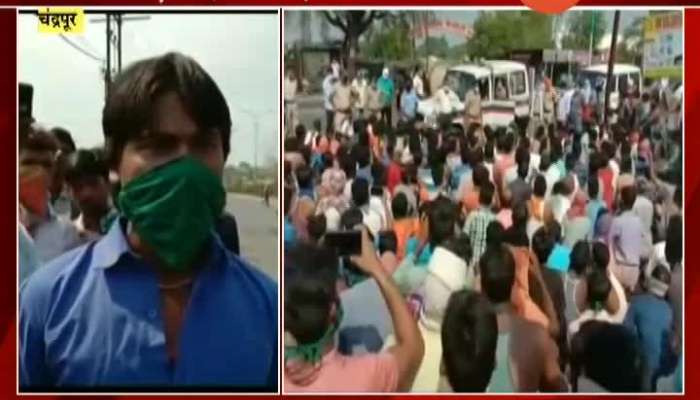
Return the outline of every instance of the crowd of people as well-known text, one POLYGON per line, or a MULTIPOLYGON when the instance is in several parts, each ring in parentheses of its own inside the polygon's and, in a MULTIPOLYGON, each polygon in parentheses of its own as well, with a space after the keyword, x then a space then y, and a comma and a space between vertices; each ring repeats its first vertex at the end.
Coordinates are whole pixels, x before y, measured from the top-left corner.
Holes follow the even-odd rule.
POLYGON ((269 277, 240 256, 236 219, 224 211, 227 196, 222 183, 223 166, 230 149, 231 120, 228 105, 217 84, 195 60, 177 52, 135 62, 118 75, 110 86, 102 116, 105 145, 99 148, 77 148, 70 132, 62 128, 47 129, 33 118, 33 86, 20 83, 19 92, 19 383, 22 390, 51 391, 57 388, 145 390, 176 386, 221 387, 276 391, 278 377, 278 307, 277 286, 269 277))
MULTIPOLYGON (((454 125, 451 118, 441 118, 437 127, 427 125, 418 114, 404 113, 396 125, 380 111, 350 115, 326 102, 326 130, 318 119, 310 129, 299 123, 289 130, 284 143, 284 389, 297 392, 525 392, 542 391, 625 392, 682 391, 683 211, 681 125, 667 123, 680 104, 671 105, 663 87, 638 93, 629 92, 615 117, 607 125, 602 110, 586 100, 583 81, 561 97, 549 85, 548 118, 500 127, 482 126, 478 107, 465 108, 465 125, 454 125), (362 247, 351 256, 342 256, 324 239, 331 233, 361 231, 362 247)), ((349 79, 340 75, 340 87, 347 86, 349 79)), ((333 88, 335 105, 342 89, 333 88)))

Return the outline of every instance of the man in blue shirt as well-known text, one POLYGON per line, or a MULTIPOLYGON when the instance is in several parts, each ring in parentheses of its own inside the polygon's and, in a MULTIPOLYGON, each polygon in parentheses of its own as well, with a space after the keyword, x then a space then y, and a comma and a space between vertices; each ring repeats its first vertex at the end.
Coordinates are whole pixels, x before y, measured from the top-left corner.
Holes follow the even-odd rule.
POLYGON ((103 112, 103 126, 109 159, 122 184, 117 203, 121 214, 103 238, 64 254, 35 272, 21 287, 19 299, 19 382, 23 390, 45 390, 56 387, 119 387, 127 390, 148 387, 221 387, 276 390, 278 376, 277 355, 278 340, 277 289, 274 282, 244 260, 226 250, 214 229, 226 201, 220 178, 229 148, 231 121, 228 106, 215 81, 191 58, 175 53, 134 63, 114 81, 103 112))
POLYGON ((677 357, 672 350, 671 346, 672 330, 672 310, 669 302, 665 299, 671 280, 671 274, 666 265, 657 265, 651 273, 647 275, 646 289, 645 293, 634 295, 625 316, 624 325, 631 329, 634 334, 638 337, 645 357, 647 374, 645 381, 646 388, 655 390, 656 381, 659 377, 671 374, 675 368, 677 361, 677 357))
POLYGON ((412 86, 412 82, 410 80, 406 82, 404 90, 401 95, 401 113, 400 118, 402 122, 412 122, 415 118, 418 105, 418 98, 415 91, 412 86))

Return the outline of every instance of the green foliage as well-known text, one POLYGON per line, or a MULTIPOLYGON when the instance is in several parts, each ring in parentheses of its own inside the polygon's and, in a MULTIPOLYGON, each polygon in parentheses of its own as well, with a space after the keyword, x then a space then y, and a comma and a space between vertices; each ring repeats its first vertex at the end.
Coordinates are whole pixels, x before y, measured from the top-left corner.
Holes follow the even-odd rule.
MULTIPOLYGON (((548 15, 529 11, 485 11, 480 13, 473 26, 474 34, 466 47, 470 58, 497 58, 506 56, 512 50, 521 49, 547 48, 552 46, 552 17, 548 15)), ((467 55, 463 54, 461 58, 467 55)))
POLYGON ((448 57, 450 49, 449 43, 448 42, 444 35, 438 38, 430 36, 419 45, 416 50, 417 56, 422 57, 429 55, 435 56, 443 58, 448 57))
POLYGON ((397 21, 397 23, 381 24, 379 28, 372 31, 371 35, 367 39, 361 49, 361 53, 367 58, 375 60, 399 60, 411 57, 411 52, 412 42, 408 39, 410 34, 410 26, 403 21, 397 21))
POLYGON ((607 21, 603 11, 573 11, 569 14, 568 21, 568 33, 563 39, 562 46, 567 49, 580 50, 588 50, 590 45, 591 33, 593 31, 593 44, 594 48, 600 42, 606 31, 607 21))

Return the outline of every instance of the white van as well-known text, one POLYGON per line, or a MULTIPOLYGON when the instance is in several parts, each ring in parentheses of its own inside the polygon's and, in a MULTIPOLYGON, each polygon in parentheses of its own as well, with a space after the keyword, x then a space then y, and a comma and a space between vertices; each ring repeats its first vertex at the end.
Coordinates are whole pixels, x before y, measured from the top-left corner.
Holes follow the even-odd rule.
POLYGON ((438 95, 434 95, 430 98, 419 102, 418 113, 422 115, 426 123, 435 125, 439 114, 452 113, 454 117, 453 124, 463 125, 464 98, 468 90, 477 85, 482 98, 482 118, 483 124, 495 127, 507 126, 517 118, 528 117, 530 112, 530 91, 527 67, 522 63, 510 61, 485 61, 477 64, 466 64, 453 67, 446 72, 441 90, 446 90, 447 96, 443 98, 448 100, 442 104, 438 95), (505 90, 505 97, 497 99, 496 88, 501 85, 505 90))
MULTIPOLYGON (((613 111, 617 111, 621 103, 621 95, 627 92, 631 84, 635 86, 638 94, 642 92, 642 76, 640 68, 634 65, 628 64, 613 64, 613 86, 611 87, 609 109, 613 111)), ((592 88, 596 88, 600 84, 604 86, 607 76, 608 64, 591 65, 583 69, 579 73, 579 79, 588 80, 592 88)))

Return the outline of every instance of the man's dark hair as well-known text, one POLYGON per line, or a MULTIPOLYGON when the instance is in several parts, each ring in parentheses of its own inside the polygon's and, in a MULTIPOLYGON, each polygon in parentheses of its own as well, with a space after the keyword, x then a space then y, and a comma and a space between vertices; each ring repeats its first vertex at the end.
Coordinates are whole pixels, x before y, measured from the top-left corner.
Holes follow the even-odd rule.
POLYGON ((480 205, 485 206, 489 206, 492 204, 493 198, 495 191, 495 187, 490 181, 486 181, 483 185, 480 186, 479 195, 479 201, 480 205))
POLYGON ((386 252, 391 252, 395 254, 397 251, 398 244, 398 240, 394 231, 392 230, 387 230, 379 232, 379 236, 378 247, 379 253, 382 254, 386 252))
POLYGON ((317 242, 325 235, 327 227, 327 223, 326 218, 324 214, 315 214, 317 215, 312 215, 307 218, 307 230, 310 237, 316 242, 317 242))
POLYGON ((354 206, 360 207, 368 204, 370 195, 369 190, 369 185, 366 179, 362 178, 354 178, 351 188, 352 198, 354 206))
POLYGON ((373 180, 373 185, 377 187, 382 187, 386 186, 386 169, 383 164, 379 163, 380 162, 376 162, 371 165, 371 173, 373 180))
POLYGON ((597 199, 599 194, 599 183, 597 175, 594 175, 589 177, 588 182, 588 196, 592 199, 597 199))
POLYGON ((392 200, 392 213, 395 219, 400 219, 404 218, 408 216, 409 206, 408 201, 406 195, 402 192, 398 192, 392 200))
POLYGON ((529 162, 523 162, 518 164, 517 165, 517 174, 520 179, 525 180, 529 174, 529 162))
POLYGON ((682 216, 677 214, 670 217, 667 228, 665 247, 665 255, 666 259, 672 268, 676 268, 674 267, 683 260, 683 237, 682 216))
POLYGON ((486 183, 489 182, 489 172, 487 168, 482 164, 477 164, 474 168, 472 179, 474 185, 480 188, 486 183))
POLYGON ((363 215, 361 210, 357 207, 353 207, 345 211, 341 216, 340 225, 343 230, 350 230, 354 229, 354 227, 363 223, 363 215))
POLYGON ((122 151, 128 141, 142 136, 145 131, 152 127, 154 110, 153 105, 158 98, 168 92, 173 91, 177 93, 185 108, 202 133, 216 131, 221 137, 224 159, 228 156, 230 148, 231 117, 225 98, 217 85, 207 72, 193 59, 179 53, 168 53, 162 56, 147 59, 134 63, 116 77, 110 88, 110 93, 103 110, 102 123, 109 162, 114 165, 120 161, 122 151))
POLYGON ((488 162, 493 162, 494 160, 494 146, 493 142, 487 142, 484 147, 484 159, 488 162))
POLYGON ((68 163, 65 178, 69 184, 76 182, 81 179, 91 177, 100 177, 108 181, 108 168, 103 154, 100 149, 81 149, 73 153, 68 158, 68 163))
POLYGON ((498 328, 496 315, 491 305, 486 297, 476 292, 465 289, 452 294, 448 302, 441 330, 442 348, 442 357, 450 386, 454 392, 484 392, 489 384, 495 365, 495 355, 498 339, 498 328))
POLYGON ((653 278, 667 285, 671 284, 671 274, 669 270, 666 266, 659 264, 654 267, 651 274, 652 278, 653 278))
POLYGON ((439 187, 442 184, 444 176, 444 163, 443 163, 436 162, 431 165, 430 170, 431 168, 431 174, 434 184, 439 187))
POLYGON ((623 325, 599 321, 590 321, 583 324, 572 340, 572 354, 576 361, 571 363, 573 368, 584 372, 586 376, 608 391, 626 393, 639 392, 643 391, 644 364, 642 351, 636 334, 631 331, 623 325))
POLYGON ((344 172, 347 179, 352 179, 355 177, 357 168, 355 159, 352 153, 348 152, 339 152, 339 164, 341 168, 344 172))
POLYGON ((540 227, 534 234, 532 238, 532 249, 538 260, 541 265, 545 265, 556 243, 554 238, 551 232, 545 227, 540 227))
POLYGON ((543 174, 538 174, 535 178, 533 188, 533 194, 538 197, 542 198, 545 196, 547 188, 547 183, 545 178, 543 174))
POLYGON ((521 145, 517 149, 515 153, 515 162, 519 165, 523 163, 528 163, 529 165, 530 159, 530 154, 529 149, 521 145))
POLYGON ((33 126, 29 130, 29 132, 25 140, 22 141, 20 151, 24 150, 42 152, 50 152, 55 153, 58 149, 58 143, 55 137, 41 127, 33 126))
POLYGON ((520 227, 525 227, 529 218, 529 211, 526 202, 520 202, 513 205, 512 212, 512 222, 513 226, 520 227))
POLYGON ((579 240, 581 241, 576 242, 571 251, 570 256, 570 269, 578 276, 583 276, 583 275, 591 264, 592 262, 592 258, 590 246, 588 242, 584 240, 579 240))
POLYGON ((587 304, 592 309, 599 307, 606 303, 608 297, 612 287, 606 272, 597 269, 593 269, 588 274, 586 279, 587 285, 587 304))
POLYGON ((479 263, 481 278, 481 286, 482 290, 493 304, 499 304, 510 302, 511 293, 515 278, 515 263, 511 252, 504 246, 500 244, 497 245, 492 243, 492 245, 487 246, 486 250, 481 257, 479 263))
POLYGON ((371 159, 370 151, 369 147, 365 146, 357 146, 355 149, 355 154, 357 162, 359 168, 363 168, 367 167, 370 163, 371 159))
POLYGON ((552 140, 550 143, 550 154, 551 162, 554 163, 558 161, 562 158, 563 154, 563 151, 561 142, 557 139, 558 140, 552 140))
POLYGON ((55 127, 50 130, 50 132, 57 140, 60 144, 61 147, 65 147, 68 149, 68 153, 72 153, 76 151, 76 146, 71 134, 68 130, 60 127, 55 127))
POLYGON ((338 300, 336 285, 338 277, 338 259, 335 253, 331 250, 304 243, 300 243, 289 251, 286 260, 290 267, 285 268, 284 302, 284 316, 285 330, 292 334, 299 344, 308 344, 319 340, 325 333, 331 322, 330 318, 332 307, 338 300))
POLYGON ((457 209, 454 203, 444 196, 439 196, 430 203, 428 208, 429 232, 429 238, 430 242, 433 246, 437 246, 445 240, 454 236, 455 232, 455 227, 457 215, 457 209))
POLYGON ((486 243, 487 247, 493 247, 500 248, 504 241, 504 230, 502 225, 497 221, 491 221, 488 225, 486 231, 486 243))
POLYGON ((467 263, 469 263, 472 257, 472 252, 471 243, 468 235, 464 233, 460 233, 459 235, 449 238, 440 245, 444 247, 451 252, 456 255, 467 263))
POLYGON ((629 186, 622 187, 620 198, 621 196, 621 204, 623 209, 628 210, 632 209, 636 200, 637 195, 635 186, 633 185, 629 186))
POLYGON ((312 187, 313 179, 313 171, 309 166, 305 165, 301 165, 296 171, 296 176, 299 187, 303 189, 308 189, 312 187))
POLYGON ((544 153, 541 155, 539 167, 540 172, 541 172, 545 173, 552 163, 549 153, 544 153))
POLYGON ((546 227, 547 230, 555 242, 556 243, 562 242, 561 241, 563 236, 562 235, 562 228, 560 224, 559 224, 556 220, 547 222, 546 227))
POLYGON ((592 244, 591 249, 592 268, 602 270, 607 270, 609 264, 610 258, 610 253, 608 248, 606 244, 602 242, 597 241, 592 244))

